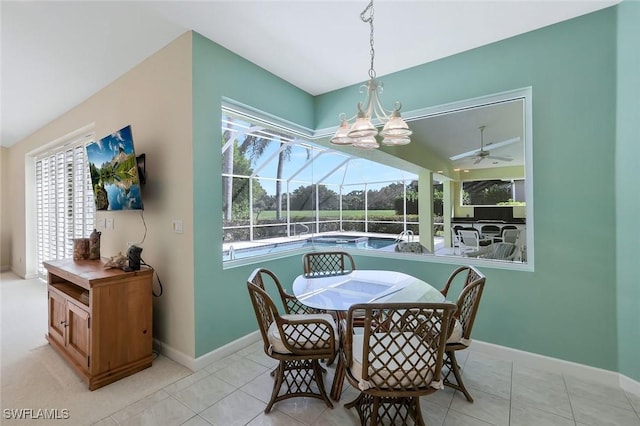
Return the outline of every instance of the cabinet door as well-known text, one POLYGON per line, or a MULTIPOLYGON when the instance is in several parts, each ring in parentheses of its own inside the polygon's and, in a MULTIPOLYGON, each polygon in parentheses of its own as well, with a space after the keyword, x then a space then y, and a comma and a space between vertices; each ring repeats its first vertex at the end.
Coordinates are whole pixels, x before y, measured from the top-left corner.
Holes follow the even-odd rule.
POLYGON ((90 350, 90 316, 88 311, 84 308, 68 300, 67 303, 67 332, 66 336, 67 340, 67 348, 68 352, 80 367, 89 372, 90 350))
POLYGON ((65 299, 61 296, 53 291, 48 291, 48 298, 49 309, 48 327, 49 337, 54 340, 62 346, 65 346, 65 330, 67 322, 66 303, 65 299))

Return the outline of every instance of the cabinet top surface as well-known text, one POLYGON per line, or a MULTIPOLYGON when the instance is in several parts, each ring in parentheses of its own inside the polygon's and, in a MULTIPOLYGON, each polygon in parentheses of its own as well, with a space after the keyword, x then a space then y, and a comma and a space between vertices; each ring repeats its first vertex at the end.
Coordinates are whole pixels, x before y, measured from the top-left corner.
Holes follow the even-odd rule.
POLYGON ((72 259, 59 259, 42 263, 49 273, 63 272, 77 276, 89 282, 99 281, 97 280, 116 278, 127 276, 143 275, 152 274, 153 270, 147 267, 142 267, 141 270, 128 272, 116 268, 104 269, 105 262, 101 260, 80 260, 76 261, 72 259))

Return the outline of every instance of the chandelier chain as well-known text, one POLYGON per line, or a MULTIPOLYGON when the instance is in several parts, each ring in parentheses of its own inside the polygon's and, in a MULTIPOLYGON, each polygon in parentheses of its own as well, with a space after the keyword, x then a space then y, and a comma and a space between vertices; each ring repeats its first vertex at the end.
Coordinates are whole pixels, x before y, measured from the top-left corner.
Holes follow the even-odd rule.
POLYGON ((345 113, 340 114, 341 123, 335 134, 331 139, 331 143, 341 145, 351 145, 356 148, 365 149, 374 149, 380 146, 376 137, 382 138, 381 144, 391 146, 405 145, 410 143, 409 137, 412 133, 405 121, 400 117, 401 102, 395 101, 393 111, 386 111, 379 97, 383 86, 376 78, 376 73, 374 67, 375 54, 374 41, 374 11, 373 0, 369 0, 368 6, 360 13, 361 21, 370 25, 370 59, 369 80, 359 88, 362 94, 366 91, 367 95, 364 102, 358 102, 358 112, 354 118, 347 120, 345 113), (374 118, 384 125, 380 132, 372 122, 374 118), (353 123, 348 122, 355 119, 353 123))
POLYGON ((360 15, 362 21, 370 24, 370 53, 371 59, 370 64, 369 75, 371 79, 375 79, 376 75, 374 68, 375 49, 374 48, 374 13, 373 0, 370 1, 370 2, 360 15), (367 17, 367 12, 369 14, 367 17))

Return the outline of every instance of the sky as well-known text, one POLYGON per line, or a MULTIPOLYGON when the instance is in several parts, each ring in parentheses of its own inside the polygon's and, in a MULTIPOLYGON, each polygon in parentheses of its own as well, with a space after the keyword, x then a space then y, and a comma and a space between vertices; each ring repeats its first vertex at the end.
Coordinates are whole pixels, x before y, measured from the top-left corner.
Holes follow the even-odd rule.
POLYGON ((103 163, 111 161, 114 156, 118 154, 118 148, 122 147, 127 154, 134 153, 133 141, 131 127, 130 125, 118 131, 86 146, 87 154, 89 162, 99 167, 103 163))

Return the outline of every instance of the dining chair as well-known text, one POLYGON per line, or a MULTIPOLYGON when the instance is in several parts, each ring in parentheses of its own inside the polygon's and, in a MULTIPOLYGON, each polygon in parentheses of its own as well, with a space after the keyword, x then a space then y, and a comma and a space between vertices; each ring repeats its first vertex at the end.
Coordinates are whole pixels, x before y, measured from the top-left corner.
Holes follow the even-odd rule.
POLYGON ((452 303, 407 302, 401 303, 370 303, 353 305, 348 311, 347 318, 341 325, 343 344, 342 354, 346 376, 351 385, 360 390, 358 397, 350 403, 345 404, 345 408, 356 408, 362 425, 395 424, 407 424, 410 418, 416 425, 424 425, 420 407, 420 396, 430 394, 443 388, 441 373, 443 364, 446 339, 456 305, 452 303), (354 330, 354 323, 364 311, 364 326, 354 330))
POLYGON ((475 266, 461 266, 452 272, 440 293, 447 297, 452 284, 462 281, 462 288, 456 303, 457 307, 452 324, 449 328, 449 334, 445 348, 444 366, 448 369, 443 377, 444 385, 462 392, 470 403, 474 400, 464 385, 459 365, 455 356, 456 351, 467 349, 471 343, 471 332, 474 324, 486 278, 475 266), (455 383, 451 382, 449 377, 452 372, 455 378, 455 383))
POLYGON ((248 279, 248 281, 266 291, 265 282, 271 282, 272 284, 277 290, 286 314, 296 314, 305 313, 310 314, 321 313, 320 311, 305 305, 298 300, 295 296, 290 294, 285 291, 275 273, 265 268, 256 268, 251 274, 248 279))
POLYGON ((342 251, 328 251, 324 252, 313 252, 305 253, 302 258, 303 264, 303 272, 306 277, 315 277, 337 275, 347 274, 356 269, 354 259, 349 253, 342 251))
POLYGON ((294 397, 308 397, 322 399, 328 407, 334 408, 325 391, 323 379, 323 370, 318 361, 324 359, 333 358, 336 352, 338 336, 335 322, 330 314, 280 314, 269 294, 257 285, 248 281, 247 286, 261 334, 266 355, 278 361, 278 367, 271 373, 276 377, 270 399, 264 412, 269 413, 275 403, 294 397))

